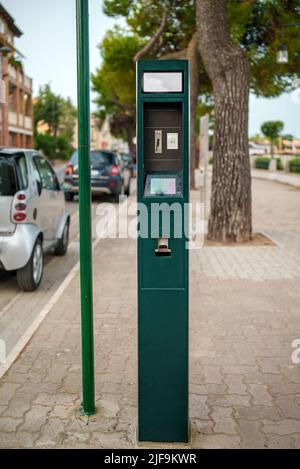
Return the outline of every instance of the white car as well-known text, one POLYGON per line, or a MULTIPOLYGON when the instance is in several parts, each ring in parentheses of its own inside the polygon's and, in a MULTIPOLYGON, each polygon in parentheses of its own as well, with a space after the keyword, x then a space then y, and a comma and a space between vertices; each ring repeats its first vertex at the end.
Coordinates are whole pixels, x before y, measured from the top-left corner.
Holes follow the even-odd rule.
POLYGON ((268 152, 267 151, 266 147, 265 147, 261 145, 256 144, 252 142, 249 142, 249 152, 250 156, 253 155, 264 155, 268 152))
POLYGON ((35 290, 41 283, 43 272, 43 253, 52 248, 57 255, 63 255, 67 252, 69 236, 70 217, 66 210, 65 205, 64 193, 61 188, 54 170, 48 160, 34 150, 6 149, 0 149, 0 269, 7 271, 16 271, 18 284, 21 289, 27 291, 35 290))

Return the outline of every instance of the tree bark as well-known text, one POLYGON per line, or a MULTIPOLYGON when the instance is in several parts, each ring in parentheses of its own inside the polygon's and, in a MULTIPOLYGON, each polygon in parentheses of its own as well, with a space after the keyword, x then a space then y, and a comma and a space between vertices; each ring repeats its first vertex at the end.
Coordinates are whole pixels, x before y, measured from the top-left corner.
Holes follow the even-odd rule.
POLYGON ((198 38, 197 33, 194 33, 189 43, 188 48, 187 55, 189 60, 190 70, 190 185, 193 190, 195 187, 195 173, 197 157, 197 147, 196 143, 197 138, 196 127, 196 118, 197 104, 199 92, 199 80, 198 61, 199 57, 198 46, 198 38))
POLYGON ((132 123, 131 121, 127 121, 124 126, 127 138, 127 141, 129 149, 130 154, 135 158, 136 154, 136 151, 135 146, 133 142, 133 136, 132 123))
POLYGON ((197 27, 200 51, 206 71, 210 77, 213 87, 215 106, 215 120, 212 187, 211 198, 211 210, 208 227, 208 238, 217 241, 228 241, 239 242, 248 241, 252 236, 251 179, 248 143, 248 112, 249 90, 249 68, 247 59, 242 49, 232 43, 230 35, 227 13, 227 0, 197 0, 197 27))
POLYGON ((197 143, 196 120, 196 115, 199 92, 199 64, 198 37, 197 33, 194 33, 187 47, 189 48, 178 51, 172 52, 159 58, 162 60, 175 60, 188 59, 190 64, 190 185, 193 190, 195 187, 195 171, 197 163, 197 143))

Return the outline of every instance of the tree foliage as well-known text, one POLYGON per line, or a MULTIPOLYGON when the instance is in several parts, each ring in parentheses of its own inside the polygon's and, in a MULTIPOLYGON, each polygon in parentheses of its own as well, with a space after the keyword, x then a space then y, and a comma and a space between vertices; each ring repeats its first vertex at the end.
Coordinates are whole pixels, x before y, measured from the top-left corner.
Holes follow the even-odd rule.
MULTIPOLYGON (((258 96, 271 97, 280 95, 283 91, 292 91, 297 85, 295 78, 300 76, 300 44, 299 37, 300 27, 283 25, 300 22, 300 0, 228 0, 228 10, 232 40, 246 51, 250 67, 250 90, 258 96), (280 65, 276 61, 276 54, 279 47, 282 43, 286 44, 289 50, 289 63, 280 65)), ((168 11, 166 27, 155 48, 151 53, 152 57, 159 58, 167 54, 186 48, 196 28, 195 23, 195 0, 162 0, 158 2, 151 0, 103 0, 103 10, 108 16, 124 18, 130 31, 144 40, 148 40, 154 34, 158 27, 164 10, 168 11)), ((200 59, 199 63, 200 79, 200 94, 212 93, 211 85, 200 59)))
POLYGON ((300 0, 245 0, 241 1, 229 0, 228 5, 232 39, 246 51, 250 67, 250 84, 252 92, 258 96, 273 97, 280 95, 283 91, 290 91, 298 86, 296 78, 300 76, 300 68, 299 64, 300 54, 299 28, 294 23, 300 22, 300 0), (289 63, 280 65, 276 61, 277 50, 283 43, 289 48, 289 63))
POLYGON ((281 121, 268 121, 264 123, 263 123, 261 127, 261 130, 265 137, 269 139, 272 143, 276 143, 277 140, 283 130, 285 124, 281 121))
POLYGON ((264 123, 263 123, 261 127, 261 130, 265 137, 270 141, 271 149, 271 156, 273 159, 274 155, 274 146, 277 142, 280 135, 284 128, 284 123, 281 121, 268 121, 264 123))
POLYGON ((47 84, 40 88, 38 96, 35 101, 33 106, 34 120, 34 126, 35 144, 36 148, 41 150, 50 158, 68 159, 73 151, 71 145, 73 137, 77 114, 76 109, 69 98, 65 99, 60 96, 53 93, 49 84, 47 84), (45 125, 45 131, 40 133, 38 129, 39 125, 45 125))
POLYGON ((95 101, 98 108, 97 114, 102 120, 109 116, 112 134, 127 140, 132 152, 132 139, 135 127, 135 65, 132 58, 145 43, 136 35, 127 33, 123 30, 117 27, 107 33, 99 47, 102 59, 102 63, 100 67, 92 77, 92 83, 93 89, 97 94, 95 101))

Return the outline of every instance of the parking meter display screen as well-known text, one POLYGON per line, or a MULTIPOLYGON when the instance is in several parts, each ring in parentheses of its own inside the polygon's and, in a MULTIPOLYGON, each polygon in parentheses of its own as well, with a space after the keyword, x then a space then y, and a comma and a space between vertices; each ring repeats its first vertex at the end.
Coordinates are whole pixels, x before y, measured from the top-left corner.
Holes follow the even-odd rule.
POLYGON ((143 79, 143 91, 146 92, 181 92, 183 91, 183 76, 182 72, 144 72, 143 79))
POLYGON ((176 178, 151 178, 150 189, 150 194, 153 195, 176 195, 176 178))

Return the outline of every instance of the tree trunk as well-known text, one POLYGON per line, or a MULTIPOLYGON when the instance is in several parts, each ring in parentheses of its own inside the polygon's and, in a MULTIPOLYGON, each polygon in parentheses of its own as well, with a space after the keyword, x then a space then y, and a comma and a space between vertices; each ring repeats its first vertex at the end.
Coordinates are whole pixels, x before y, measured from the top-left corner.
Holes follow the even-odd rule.
POLYGON ((127 138, 127 141, 129 149, 130 154, 135 158, 136 155, 135 146, 133 142, 133 136, 132 123, 130 119, 128 122, 126 122, 124 126, 127 138))
POLYGON ((197 0, 197 26, 200 50, 206 71, 211 79, 214 93, 215 112, 214 152, 211 200, 211 210, 208 228, 208 238, 217 241, 231 241, 235 242, 248 241, 252 236, 251 183, 250 165, 248 143, 248 112, 249 90, 249 70, 247 58, 242 50, 231 42, 227 13, 227 0, 197 0))
POLYGON ((274 145, 272 140, 270 140, 270 145, 271 159, 275 158, 274 157, 274 145))
POLYGON ((197 148, 196 141, 197 137, 196 128, 196 116, 197 104, 199 92, 199 82, 198 61, 199 57, 198 48, 198 40, 197 33, 194 33, 189 43, 188 47, 187 56, 189 60, 190 66, 190 185, 193 190, 195 187, 195 173, 197 157, 197 148))

